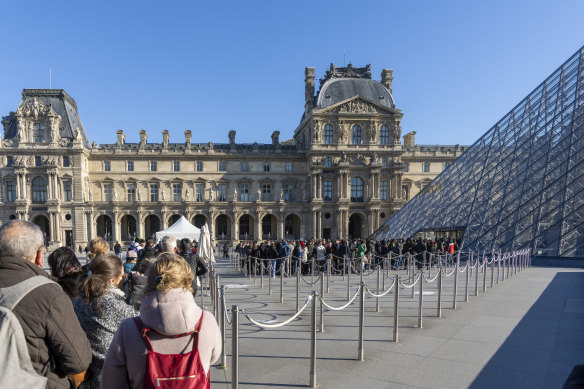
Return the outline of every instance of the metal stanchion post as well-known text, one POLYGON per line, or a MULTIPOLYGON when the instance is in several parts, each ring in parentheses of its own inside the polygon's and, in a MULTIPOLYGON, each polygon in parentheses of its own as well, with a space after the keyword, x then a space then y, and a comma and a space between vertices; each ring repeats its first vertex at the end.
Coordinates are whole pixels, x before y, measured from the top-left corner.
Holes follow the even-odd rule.
POLYGON ((343 281, 345 280, 346 268, 347 264, 346 259, 346 255, 343 255, 343 267, 342 271, 343 281))
POLYGON ((351 262, 349 262, 349 266, 347 274, 347 301, 351 300, 350 299, 350 279, 352 271, 351 266, 351 262))
POLYGON ((483 254, 483 292, 486 292, 486 283, 487 265, 487 258, 485 254, 483 254))
POLYGON ((311 335, 310 358, 310 387, 315 389, 316 385, 316 305, 317 293, 313 289, 312 294, 311 317, 311 335))
POLYGON ((456 309, 457 301, 458 278, 459 274, 459 264, 460 258, 458 255, 457 262, 455 263, 454 272, 454 281, 453 300, 453 309, 456 309))
POLYGON ((507 258, 507 266, 506 279, 509 279, 511 268, 511 257, 508 253, 507 258))
POLYGON ((500 271, 501 267, 500 265, 501 257, 500 252, 497 256, 497 273, 496 284, 499 284, 500 275, 500 271))
POLYGON ((491 288, 493 288, 494 284, 494 272, 495 256, 496 255, 492 254, 491 265, 491 288))
POLYGON ((475 296, 478 296, 478 281, 479 275, 480 261, 480 257, 481 256, 477 255, 476 267, 475 278, 475 296))
POLYGON ((321 300, 319 305, 320 315, 320 333, 324 332, 324 328, 323 313, 324 306, 322 302, 322 300, 324 297, 324 271, 321 276, 320 294, 320 298, 321 300))
POLYGON ((327 288, 327 294, 330 293, 330 288, 329 284, 331 272, 331 262, 332 264, 331 258, 332 254, 330 254, 327 260, 327 270, 326 275, 327 273, 327 285, 326 290, 327 288))
POLYGON ((365 294, 365 290, 366 286, 362 281, 359 288, 361 288, 360 293, 360 300, 359 323, 359 333, 358 356, 358 361, 364 361, 364 316, 365 294))
POLYGON ((465 270, 466 275, 465 284, 465 302, 468 302, 469 300, 469 288, 470 268, 470 258, 468 258, 465 270))
POLYGON ((237 305, 232 305, 232 364, 232 380, 231 387, 234 389, 238 389, 238 366, 239 368, 238 358, 239 354, 238 347, 239 334, 238 329, 238 313, 239 309, 237 305))
POLYGON ((273 261, 270 260, 268 266, 268 279, 269 295, 272 295, 272 275, 273 261))
POLYGON ((300 285, 301 267, 299 266, 296 271, 296 312, 300 311, 299 310, 299 299, 300 285))
POLYGON ((221 363, 221 368, 225 369, 227 364, 226 361, 225 342, 226 344, 226 320, 225 316, 226 314, 225 310, 226 306, 223 304, 225 293, 225 287, 223 284, 221 287, 221 302, 220 307, 221 307, 220 311, 221 311, 220 315, 221 335, 222 344, 221 363))
POLYGON ((311 283, 314 284, 314 277, 315 263, 314 258, 311 258, 311 283))
POLYGON ((280 303, 284 303, 284 268, 283 263, 282 266, 280 268, 280 274, 281 272, 280 279, 280 303))
MULTIPOLYGON (((377 289, 376 293, 379 294, 380 294, 380 285, 381 269, 381 265, 377 265, 377 289)), ((380 308, 379 297, 377 297, 376 300, 376 312, 380 312, 380 308)))
MULTIPOLYGON (((389 254, 384 258, 383 263, 383 268, 382 268, 384 273, 388 273, 387 272, 387 266, 389 254)), ((382 290, 385 291, 385 274, 384 275, 382 278, 382 290)))
POLYGON ((438 272, 439 272, 438 277, 438 291, 437 312, 437 317, 441 318, 441 303, 442 289, 443 269, 441 263, 439 263, 438 272))
POLYGON ((252 275, 251 271, 252 267, 251 265, 251 261, 248 255, 247 259, 248 271, 248 277, 251 281, 252 275))
POLYGON ((262 260, 264 259, 260 260, 260 273, 261 271, 260 278, 260 286, 263 290, 264 284, 264 260, 262 260))
POLYGON ((394 321, 393 340, 394 342, 398 342, 398 332, 399 314, 398 312, 399 294, 400 277, 398 273, 396 276, 394 294, 394 321))
POLYGON ((423 267, 420 273, 420 277, 419 298, 418 319, 418 327, 420 328, 424 328, 422 327, 423 309, 423 292, 424 274, 424 270, 423 267))
POLYGON ((253 269, 254 273, 254 286, 256 283, 257 275, 258 271, 257 258, 254 258, 254 265, 253 269))

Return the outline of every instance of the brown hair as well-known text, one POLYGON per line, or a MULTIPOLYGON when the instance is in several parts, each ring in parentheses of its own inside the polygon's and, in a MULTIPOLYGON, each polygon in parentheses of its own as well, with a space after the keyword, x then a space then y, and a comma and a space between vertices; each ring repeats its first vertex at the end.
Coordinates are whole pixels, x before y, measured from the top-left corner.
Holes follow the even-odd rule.
POLYGON ((79 295, 83 297, 88 304, 90 299, 98 299, 98 307, 99 305, 99 300, 107 291, 110 279, 119 277, 123 273, 122 264, 122 260, 114 254, 107 253, 99 256, 89 263, 87 277, 83 282, 79 290, 79 295))
POLYGON ((100 255, 109 253, 110 249, 109 244, 103 238, 99 237, 92 239, 89 243, 89 249, 90 253, 88 253, 88 258, 91 260, 100 255))
POLYGON ((174 288, 183 288, 193 293, 192 283, 194 278, 194 274, 191 269, 190 265, 180 256, 174 253, 162 253, 150 269, 148 273, 148 292, 156 290, 162 292, 166 292, 174 288))

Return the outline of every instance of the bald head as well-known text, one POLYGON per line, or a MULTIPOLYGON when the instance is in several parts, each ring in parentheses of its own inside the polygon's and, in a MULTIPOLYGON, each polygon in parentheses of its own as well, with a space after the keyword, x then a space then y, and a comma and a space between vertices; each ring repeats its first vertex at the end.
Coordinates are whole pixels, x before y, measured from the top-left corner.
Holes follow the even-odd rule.
POLYGON ((19 258, 34 262, 37 253, 44 245, 43 234, 38 226, 28 221, 22 220, 14 220, 3 224, 0 228, 0 256, 19 258))

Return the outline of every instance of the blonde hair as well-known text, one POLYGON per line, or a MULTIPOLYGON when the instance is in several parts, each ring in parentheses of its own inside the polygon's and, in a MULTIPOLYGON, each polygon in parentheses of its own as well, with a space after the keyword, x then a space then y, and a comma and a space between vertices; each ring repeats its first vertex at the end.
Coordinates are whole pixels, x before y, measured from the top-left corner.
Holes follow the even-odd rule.
POLYGON ((156 290, 162 292, 167 292, 171 289, 178 288, 183 288, 193 293, 192 283, 194 278, 194 274, 191 269, 190 265, 180 256, 174 253, 163 253, 160 254, 148 273, 148 291, 152 291, 156 290))
POLYGON ((96 237, 89 242, 89 251, 90 251, 87 256, 91 260, 93 260, 96 256, 105 254, 109 253, 110 249, 109 244, 104 239, 100 237, 96 237))

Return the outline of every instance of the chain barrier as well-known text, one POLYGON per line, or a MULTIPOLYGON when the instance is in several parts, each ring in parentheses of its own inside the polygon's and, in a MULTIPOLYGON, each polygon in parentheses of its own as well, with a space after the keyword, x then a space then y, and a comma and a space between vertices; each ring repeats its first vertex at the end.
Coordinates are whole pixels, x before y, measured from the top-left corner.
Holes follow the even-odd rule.
POLYGON ((351 298, 349 302, 344 305, 340 307, 334 307, 325 302, 321 295, 319 298, 320 300, 323 305, 329 309, 335 311, 339 311, 344 309, 353 303, 353 302, 358 295, 360 290, 361 290, 361 286, 359 286, 356 290, 354 296, 351 298))
POLYGON ((244 308, 240 309, 240 312, 253 324, 259 327, 264 328, 278 328, 283 326, 289 323, 298 317, 304 310, 308 305, 313 298, 313 297, 310 293, 305 301, 304 305, 302 307, 298 312, 288 319, 280 323, 272 324, 268 324, 263 320, 256 320, 251 317, 251 314, 247 313, 244 308))
POLYGON ((372 292, 371 291, 367 286, 366 289, 366 290, 369 294, 370 295, 375 298, 379 298, 383 297, 389 293, 393 288, 396 284, 396 279, 393 279, 393 283, 391 285, 384 293, 380 294, 376 294, 372 292))

